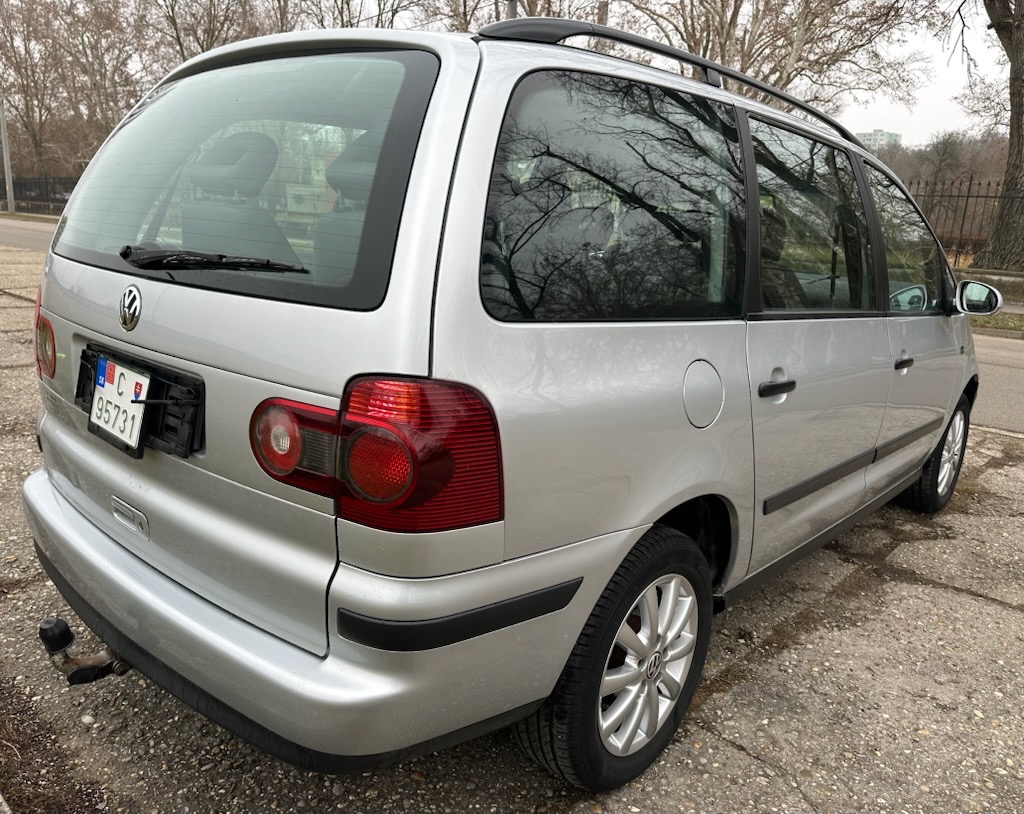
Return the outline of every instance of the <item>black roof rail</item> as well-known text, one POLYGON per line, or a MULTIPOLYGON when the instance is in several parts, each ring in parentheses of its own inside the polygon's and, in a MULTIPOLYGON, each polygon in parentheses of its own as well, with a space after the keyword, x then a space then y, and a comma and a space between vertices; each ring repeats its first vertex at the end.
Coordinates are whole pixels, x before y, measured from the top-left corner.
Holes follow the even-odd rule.
POLYGON ((568 38, 578 36, 595 37, 632 46, 683 62, 699 69, 703 82, 715 87, 721 87, 723 76, 780 100, 804 112, 832 128, 845 139, 864 149, 863 144, 845 127, 834 118, 792 95, 777 89, 762 81, 698 55, 643 37, 609 27, 582 21, 560 18, 527 17, 509 19, 484 26, 477 32, 477 38, 522 41, 555 45, 568 38))

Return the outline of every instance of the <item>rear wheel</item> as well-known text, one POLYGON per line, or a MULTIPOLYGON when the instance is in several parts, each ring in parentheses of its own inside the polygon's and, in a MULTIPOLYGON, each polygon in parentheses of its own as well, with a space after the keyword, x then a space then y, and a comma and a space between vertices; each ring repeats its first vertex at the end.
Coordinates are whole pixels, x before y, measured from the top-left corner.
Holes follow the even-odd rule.
POLYGON ((934 513, 943 508, 951 498, 959 476, 966 448, 969 427, 970 403, 965 396, 961 396, 942 438, 924 465, 921 477, 900 496, 899 502, 908 508, 923 513, 934 513))
POLYGON ((645 771, 670 742, 698 684, 709 642, 712 607, 710 572, 706 561, 692 539, 665 526, 650 529, 624 560, 597 603, 550 698, 538 712, 516 725, 516 738, 523 750, 541 765, 574 784, 596 791, 619 787, 645 771))

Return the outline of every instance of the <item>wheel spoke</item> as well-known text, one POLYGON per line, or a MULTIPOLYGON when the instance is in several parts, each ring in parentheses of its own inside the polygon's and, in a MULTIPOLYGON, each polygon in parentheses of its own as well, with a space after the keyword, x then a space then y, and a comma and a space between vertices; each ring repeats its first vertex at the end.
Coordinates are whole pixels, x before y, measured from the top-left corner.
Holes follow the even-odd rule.
POLYGON ((680 599, 681 589, 681 581, 680 577, 674 577, 668 584, 663 586, 658 621, 659 646, 662 646, 673 638, 673 629, 677 614, 677 610, 680 599))
POLYGON ((615 734, 631 711, 636 706, 641 690, 641 683, 628 688, 625 692, 619 694, 613 704, 600 715, 600 727, 602 736, 607 742, 615 734))
POLYGON ((623 621, 616 636, 616 643, 639 658, 645 658, 648 654, 648 647, 639 637, 629 624, 629 617, 623 621))
POLYGON ((689 656, 694 650, 696 643, 696 638, 692 635, 688 633, 683 633, 675 639, 665 653, 665 659, 667 663, 689 656))
POLYGON ((653 584, 643 593, 641 611, 641 624, 640 637, 645 640, 647 650, 643 656, 650 656, 653 651, 657 649, 659 633, 659 610, 657 585, 653 584))
POLYGON ((663 670, 661 675, 660 682, 664 686, 670 700, 674 702, 679 696, 682 689, 681 683, 667 670, 663 670))
POLYGON ((674 642, 681 632, 689 623, 696 609, 696 602, 692 595, 688 593, 681 597, 676 605, 676 612, 671 624, 665 637, 664 642, 670 646, 670 648, 674 646, 674 642))
POLYGON ((639 683, 643 677, 643 673, 637 665, 627 663, 620 667, 606 672, 601 685, 600 692, 601 697, 612 695, 619 692, 635 683, 639 683))
POLYGON ((633 745, 643 719, 646 706, 645 701, 646 701, 642 687, 633 700, 628 718, 623 725, 621 731, 622 737, 620 741, 620 747, 624 753, 628 753, 633 745))
POLYGON ((647 719, 647 725, 645 731, 647 738, 651 737, 658 730, 659 726, 660 697, 656 683, 652 681, 648 684, 646 693, 647 719))

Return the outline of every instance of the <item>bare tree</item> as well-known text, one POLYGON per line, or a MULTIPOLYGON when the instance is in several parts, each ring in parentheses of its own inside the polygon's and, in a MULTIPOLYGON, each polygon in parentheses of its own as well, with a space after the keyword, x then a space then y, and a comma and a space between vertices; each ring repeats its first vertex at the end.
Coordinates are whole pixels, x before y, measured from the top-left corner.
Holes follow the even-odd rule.
POLYGON ((307 22, 318 28, 339 28, 362 27, 391 28, 395 27, 403 15, 408 15, 423 4, 418 0, 306 0, 303 16, 307 22))
POLYGON ((925 21, 931 4, 918 0, 667 0, 624 0, 638 26, 646 25, 658 38, 747 73, 782 90, 789 90, 826 110, 836 111, 844 100, 883 92, 906 102, 923 71, 922 55, 893 48, 905 42, 908 32, 925 21))
POLYGON ((48 158, 48 135, 62 97, 60 62, 53 54, 55 6, 47 0, 0 0, 0 67, 9 110, 27 141, 34 174, 50 173, 48 158))
POLYGON ((256 35, 261 33, 258 10, 254 0, 152 0, 153 17, 152 26, 162 35, 172 54, 172 63, 182 61, 221 45, 256 35))
POLYGON ((138 48, 148 29, 148 8, 144 0, 55 0, 57 35, 51 47, 60 58, 60 75, 65 96, 61 117, 74 123, 78 138, 68 143, 68 164, 82 168, 106 135, 138 100, 157 77, 151 68, 149 55, 138 48))
POLYGON ((1003 187, 1003 197, 988 244, 974 259, 974 265, 1001 269, 1024 270, 1024 207, 1020 204, 1024 191, 1024 2, 1020 0, 984 0, 980 4, 975 0, 963 0, 950 7, 951 24, 958 35, 957 42, 965 48, 965 31, 973 20, 982 19, 995 34, 1009 66, 1008 95, 1008 110, 1009 148, 1003 187))

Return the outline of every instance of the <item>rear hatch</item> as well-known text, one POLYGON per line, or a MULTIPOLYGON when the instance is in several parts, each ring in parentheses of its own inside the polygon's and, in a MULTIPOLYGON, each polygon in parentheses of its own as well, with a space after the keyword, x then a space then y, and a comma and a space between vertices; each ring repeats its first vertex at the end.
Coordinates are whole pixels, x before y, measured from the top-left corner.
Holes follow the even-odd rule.
MULTIPOLYGON (((366 372, 424 376, 428 373, 429 309, 442 206, 416 216, 415 228, 402 224, 424 189, 446 191, 461 121, 451 112, 465 107, 477 55, 473 44, 400 34, 391 45, 309 34, 233 47, 185 66, 163 83, 121 125, 90 165, 58 227, 41 288, 41 318, 53 327, 57 364, 53 378, 42 375, 44 412, 40 433, 50 477, 65 497, 94 524, 162 573, 241 618, 314 653, 326 652, 326 592, 338 560, 334 498, 274 479, 254 454, 250 428, 258 407, 269 399, 298 403, 327 416, 337 413, 347 381, 366 372), (445 82, 439 70, 453 48, 473 69, 445 82), (444 110, 428 115, 431 99, 444 101, 444 110)), ((302 465, 330 470, 329 450, 306 446, 302 465)), ((270 447, 289 444, 275 435, 270 447)))

